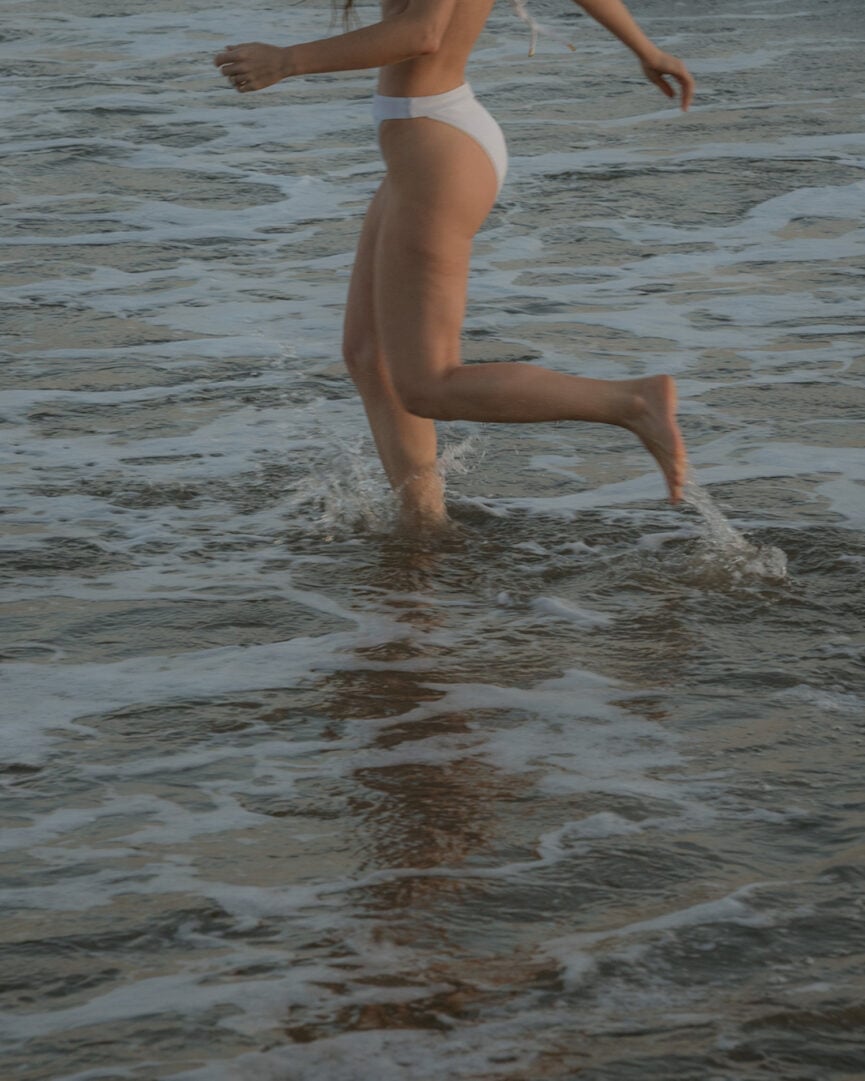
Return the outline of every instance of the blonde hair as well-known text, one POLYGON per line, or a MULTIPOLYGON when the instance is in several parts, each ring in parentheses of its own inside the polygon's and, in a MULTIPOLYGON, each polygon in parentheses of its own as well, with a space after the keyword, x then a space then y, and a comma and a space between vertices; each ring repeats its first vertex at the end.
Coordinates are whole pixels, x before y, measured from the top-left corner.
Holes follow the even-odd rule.
POLYGON ((350 28, 352 24, 357 21, 357 16, 353 9, 355 0, 344 0, 342 8, 342 21, 345 29, 350 28))
MULTIPOLYGON (((531 37, 528 56, 534 56, 538 37, 542 35, 557 39, 563 42, 570 51, 577 51, 572 42, 564 40, 557 34, 548 30, 537 22, 527 10, 525 0, 509 0, 516 16, 530 28, 531 37)), ((342 20, 345 29, 349 29, 358 20, 354 8, 355 0, 344 0, 342 10, 342 20)))

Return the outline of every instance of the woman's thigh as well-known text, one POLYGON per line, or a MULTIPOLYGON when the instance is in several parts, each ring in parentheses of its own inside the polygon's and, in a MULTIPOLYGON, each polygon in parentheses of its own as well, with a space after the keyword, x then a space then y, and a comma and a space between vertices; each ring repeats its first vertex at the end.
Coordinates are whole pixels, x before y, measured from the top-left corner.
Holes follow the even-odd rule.
POLYGON ((374 258, 386 195, 387 180, 385 179, 374 195, 365 216, 359 239, 349 286, 343 329, 343 356, 353 375, 360 368, 368 368, 377 365, 380 351, 375 327, 374 308, 374 281, 375 265, 374 258))
POLYGON ((425 395, 425 386, 460 363, 460 336, 465 309, 467 281, 473 238, 495 201, 498 180, 488 156, 472 138, 452 126, 426 118, 385 121, 381 127, 381 142, 388 168, 388 196, 383 209, 375 255, 374 292, 377 331, 397 391, 410 409, 414 398, 425 395))

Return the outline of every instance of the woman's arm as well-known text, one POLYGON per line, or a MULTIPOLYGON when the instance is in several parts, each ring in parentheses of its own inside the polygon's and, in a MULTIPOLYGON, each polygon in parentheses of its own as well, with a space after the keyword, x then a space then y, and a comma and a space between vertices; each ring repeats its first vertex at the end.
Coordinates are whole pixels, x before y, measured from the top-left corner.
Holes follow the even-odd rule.
POLYGON ((283 48, 256 42, 227 47, 213 61, 241 92, 261 89, 291 76, 379 67, 436 52, 452 15, 456 0, 410 0, 403 10, 372 25, 327 38, 283 48))
POLYGON ((634 52, 640 61, 646 77, 669 97, 675 97, 676 91, 663 76, 669 75, 679 83, 682 97, 681 108, 686 111, 692 100, 694 89, 694 79, 681 60, 660 50, 643 32, 622 0, 574 0, 583 10, 613 34, 634 52))

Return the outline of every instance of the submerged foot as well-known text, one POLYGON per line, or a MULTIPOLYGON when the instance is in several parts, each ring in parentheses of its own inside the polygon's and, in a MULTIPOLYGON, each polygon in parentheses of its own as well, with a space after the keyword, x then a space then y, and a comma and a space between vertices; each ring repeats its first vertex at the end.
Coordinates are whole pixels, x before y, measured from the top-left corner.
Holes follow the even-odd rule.
POLYGON ((637 435, 659 464, 668 485, 671 503, 676 504, 681 499, 687 461, 685 446, 676 419, 677 396, 675 382, 670 375, 658 375, 634 381, 635 400, 627 420, 626 427, 637 435))
POLYGON ((418 508, 403 506, 400 511, 399 520, 400 529, 409 536, 423 538, 449 531, 453 525, 444 508, 440 511, 422 510, 418 508))
POLYGON ((397 491, 400 507, 399 525, 409 534, 419 536, 447 530, 451 523, 446 510, 444 499, 444 488, 441 477, 436 468, 417 473, 401 485, 397 491))

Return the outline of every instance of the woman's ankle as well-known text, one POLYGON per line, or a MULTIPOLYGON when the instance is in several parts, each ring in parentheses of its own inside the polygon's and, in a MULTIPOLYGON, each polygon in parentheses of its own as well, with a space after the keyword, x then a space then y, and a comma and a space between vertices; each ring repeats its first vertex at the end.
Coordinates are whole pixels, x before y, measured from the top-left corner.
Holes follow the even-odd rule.
POLYGON ((396 494, 400 504, 400 520, 402 524, 411 528, 425 528, 446 523, 448 519, 444 501, 444 483, 437 466, 433 465, 422 469, 413 474, 396 489, 396 494))

